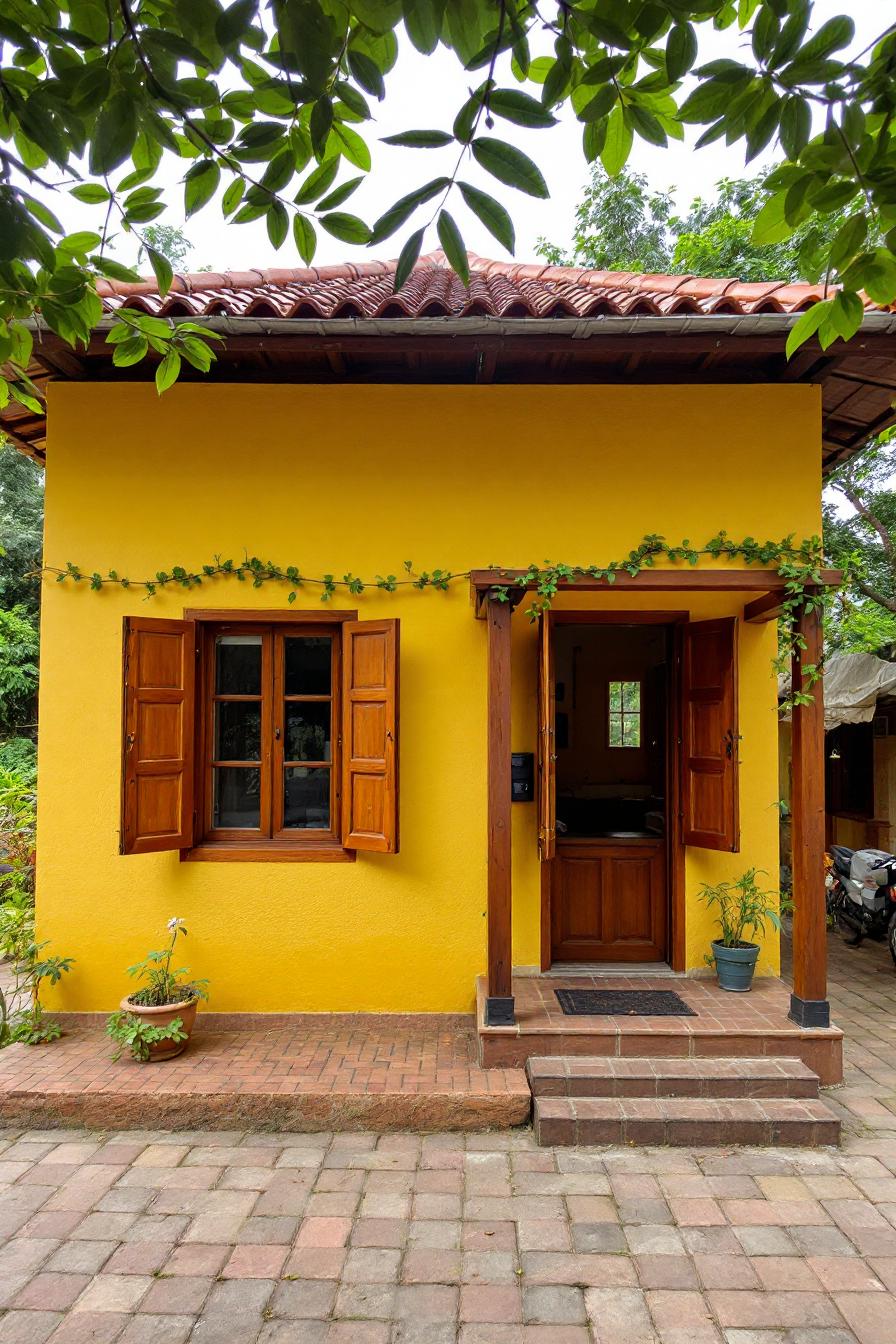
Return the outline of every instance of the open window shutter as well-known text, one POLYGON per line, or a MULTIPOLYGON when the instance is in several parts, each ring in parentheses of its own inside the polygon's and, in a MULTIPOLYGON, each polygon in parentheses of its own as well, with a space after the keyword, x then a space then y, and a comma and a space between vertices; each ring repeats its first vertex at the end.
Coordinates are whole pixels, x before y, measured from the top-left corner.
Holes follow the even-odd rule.
POLYGON ((342 835, 345 848, 390 853, 398 852, 398 760, 399 622, 395 619, 343 623, 343 704, 342 835))
POLYGON ((548 614, 542 614, 539 620, 538 707, 538 811, 540 856, 544 860, 553 859, 556 851, 556 748, 555 725, 555 681, 551 623, 548 614))
POLYGON ((681 734, 683 843, 709 849, 735 851, 739 849, 738 772, 737 627, 735 617, 687 624, 683 636, 681 734))
POLYGON ((122 776, 123 781, 121 853, 136 853, 183 849, 193 844, 194 710, 196 667, 195 622, 182 620, 126 617, 124 624, 124 730, 122 776))

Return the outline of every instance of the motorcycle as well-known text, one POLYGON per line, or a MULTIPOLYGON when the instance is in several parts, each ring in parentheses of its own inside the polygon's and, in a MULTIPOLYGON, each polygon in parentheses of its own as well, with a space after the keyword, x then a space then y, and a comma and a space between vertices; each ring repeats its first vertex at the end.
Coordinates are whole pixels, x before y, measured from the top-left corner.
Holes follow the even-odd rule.
POLYGON ((825 880, 827 913, 834 923, 849 930, 853 936, 846 941, 852 946, 859 946, 866 936, 879 941, 886 939, 893 959, 896 964, 896 856, 874 849, 852 850, 845 846, 832 845, 826 859, 828 870, 825 880))

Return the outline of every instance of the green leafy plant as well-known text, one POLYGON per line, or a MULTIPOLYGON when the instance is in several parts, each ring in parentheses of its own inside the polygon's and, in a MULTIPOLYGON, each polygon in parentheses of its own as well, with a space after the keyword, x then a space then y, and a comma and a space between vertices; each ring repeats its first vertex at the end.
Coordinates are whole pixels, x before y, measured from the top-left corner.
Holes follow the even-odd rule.
POLYGON ((68 957, 39 955, 48 944, 44 943, 31 945, 26 963, 17 980, 16 991, 28 996, 30 1003, 15 1014, 9 1028, 9 1041, 32 1045, 49 1043, 63 1035, 59 1023, 47 1018, 41 998, 41 987, 45 981, 54 986, 71 970, 74 958, 68 957))
MULTIPOLYGON (((789 671, 795 655, 803 651, 793 623, 800 611, 820 609, 824 604, 821 569, 823 562, 822 540, 816 536, 797 542, 793 536, 761 542, 751 536, 735 542, 723 529, 698 548, 687 539, 670 545, 661 534, 648 534, 624 557, 601 565, 535 564, 505 579, 501 566, 489 566, 498 576, 491 593, 496 600, 508 602, 514 587, 533 588, 535 597, 526 612, 532 622, 549 609, 560 587, 579 578, 601 579, 611 586, 621 573, 633 578, 663 559, 667 564, 697 566, 703 557, 773 568, 785 581, 779 630, 779 654, 774 663, 774 672, 789 671)), ((365 580, 351 573, 308 577, 296 565, 283 566, 248 555, 239 563, 219 556, 196 571, 177 565, 150 578, 133 579, 111 570, 105 574, 85 571, 71 561, 63 568, 48 566, 42 571, 62 583, 86 584, 97 593, 109 585, 143 590, 150 597, 169 585, 189 590, 214 580, 233 579, 260 587, 270 582, 289 587, 287 601, 293 604, 302 585, 321 589, 320 600, 327 603, 341 590, 357 596, 369 588, 395 593, 401 588, 448 590, 451 584, 470 579, 470 570, 455 572, 439 569, 416 572, 411 561, 404 561, 405 578, 390 574, 365 580)), ((808 703, 822 672, 819 665, 802 661, 800 684, 794 685, 782 708, 808 703)))
POLYGON ((131 1013, 120 1010, 108 1017, 106 1029, 108 1034, 118 1047, 111 1058, 116 1062, 127 1049, 137 1062, 148 1062, 153 1046, 178 1043, 187 1039, 187 1035, 183 1030, 182 1020, 178 1017, 166 1026, 153 1026, 131 1013))
MULTIPOLYGON (((715 884, 703 884, 698 898, 716 913, 722 935, 714 941, 727 948, 743 948, 753 945, 760 935, 764 935, 767 923, 780 931, 782 914, 792 908, 791 902, 777 892, 761 890, 756 879, 762 870, 751 868, 734 881, 715 884)), ((707 955, 707 962, 711 964, 713 959, 707 955)))
POLYGON ((131 977, 145 980, 146 984, 130 996, 132 1002, 145 1007, 157 1007, 175 1004, 198 998, 207 999, 207 980, 186 980, 181 978, 188 976, 188 967, 172 968, 171 964, 178 936, 188 935, 182 919, 172 918, 166 926, 171 936, 167 946, 159 950, 149 952, 143 960, 128 968, 127 973, 131 977))
POLYGON ((36 816, 36 801, 33 786, 11 771, 0 770, 0 864, 5 870, 0 873, 0 957, 10 958, 14 964, 26 961, 34 941, 34 883, 36 816))

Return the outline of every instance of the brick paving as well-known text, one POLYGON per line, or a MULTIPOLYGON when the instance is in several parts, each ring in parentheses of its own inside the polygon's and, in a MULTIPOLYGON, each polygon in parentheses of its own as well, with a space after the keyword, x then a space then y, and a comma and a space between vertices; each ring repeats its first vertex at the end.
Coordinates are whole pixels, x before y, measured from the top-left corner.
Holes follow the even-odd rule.
POLYGON ((528 1129, 502 1133, 369 1133, 0 1131, 0 1344, 488 1344, 891 1344, 896 1336, 896 978, 886 950, 870 944, 852 952, 832 938, 832 992, 837 1020, 846 1030, 846 1085, 825 1095, 844 1117, 842 1150, 538 1149, 528 1129))

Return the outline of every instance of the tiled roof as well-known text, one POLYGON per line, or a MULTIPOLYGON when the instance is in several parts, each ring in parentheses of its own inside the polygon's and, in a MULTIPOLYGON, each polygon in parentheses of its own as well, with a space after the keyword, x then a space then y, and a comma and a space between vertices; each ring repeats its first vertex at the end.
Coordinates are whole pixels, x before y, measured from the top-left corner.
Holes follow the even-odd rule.
POLYGON ((326 266, 175 275, 169 294, 161 298, 154 280, 131 284, 100 279, 98 290, 108 312, 124 305, 164 316, 213 316, 313 319, 348 318, 485 317, 587 318, 601 316, 646 316, 778 313, 790 314, 801 311, 823 297, 822 286, 773 281, 754 283, 732 279, 601 271, 539 264, 519 264, 470 256, 470 285, 464 286, 438 251, 420 259, 400 293, 393 293, 395 262, 374 261, 326 266))

